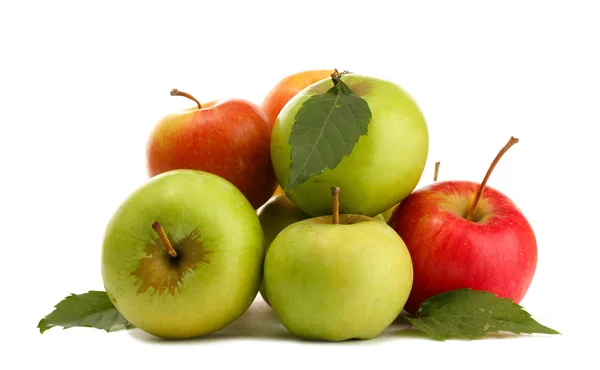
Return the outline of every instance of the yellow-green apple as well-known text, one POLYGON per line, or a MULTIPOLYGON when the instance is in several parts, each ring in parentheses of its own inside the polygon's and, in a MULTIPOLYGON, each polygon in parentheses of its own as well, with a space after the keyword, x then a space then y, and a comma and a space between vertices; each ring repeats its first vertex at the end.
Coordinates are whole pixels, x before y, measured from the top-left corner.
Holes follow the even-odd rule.
POLYGON ((118 208, 107 225, 102 250, 102 275, 106 291, 119 312, 136 327, 153 335, 165 338, 187 338, 201 336, 221 329, 242 315, 255 298, 262 280, 262 268, 264 259, 263 236, 259 220, 253 207, 235 186, 217 175, 196 170, 173 170, 153 177, 129 195, 118 208))
POLYGON ((361 136, 350 154, 343 157, 341 161, 335 168, 327 170, 290 189, 287 188, 289 177, 291 158, 291 149, 289 141, 297 112, 307 100, 316 94, 322 94, 333 87, 333 79, 326 79, 311 85, 295 95, 282 109, 273 128, 271 140, 271 157, 277 179, 291 201, 306 213, 314 217, 330 214, 329 187, 338 186, 344 190, 340 196, 340 208, 342 213, 375 216, 395 205, 411 193, 417 185, 424 169, 429 149, 429 140, 427 124, 422 113, 414 100, 398 85, 390 81, 374 77, 356 74, 346 74, 343 81, 353 93, 366 101, 371 112, 371 117, 366 135, 361 136))
POLYGON ((174 89, 170 94, 188 97, 197 103, 195 107, 166 115, 154 127, 148 139, 146 153, 147 170, 150 177, 175 169, 192 169, 213 173, 227 180, 237 187, 256 209, 265 203, 275 191, 277 184, 270 158, 270 145, 271 125, 266 115, 258 105, 242 99, 231 99, 201 104, 190 95, 174 89))
MULTIPOLYGON (((324 70, 307 70, 294 73, 285 77, 281 80, 273 87, 268 92, 261 103, 261 107, 267 115, 271 124, 274 124, 278 115, 287 102, 299 92, 314 83, 330 77, 334 70, 324 70)), ((284 192, 278 185, 274 195, 284 192)))
POLYGON ((537 261, 537 242, 532 227, 518 207, 504 194, 486 184, 492 170, 504 152, 519 140, 512 138, 498 155, 481 183, 466 181, 447 181, 437 182, 416 191, 401 202, 389 221, 389 225, 401 236, 410 251, 414 268, 414 284, 405 309, 413 314, 423 301, 439 293, 462 288, 469 288, 491 292, 519 303, 526 293, 535 273, 537 261))
MULTIPOLYGON (((276 236, 286 227, 296 222, 304 220, 310 217, 299 209, 289 200, 285 194, 279 194, 272 198, 263 206, 258 211, 258 217, 261 224, 264 236, 264 249, 267 250, 276 236)), ((264 288, 264 283, 261 284, 260 293, 265 302, 269 304, 264 288)))
POLYGON ((383 222, 363 215, 339 214, 334 200, 334 212, 330 215, 311 218, 291 224, 277 235, 266 254, 264 269, 265 290, 272 307, 282 324, 294 335, 307 339, 330 341, 340 341, 350 339, 369 339, 377 336, 390 325, 401 312, 411 290, 413 273, 410 254, 402 240, 393 229, 383 222))

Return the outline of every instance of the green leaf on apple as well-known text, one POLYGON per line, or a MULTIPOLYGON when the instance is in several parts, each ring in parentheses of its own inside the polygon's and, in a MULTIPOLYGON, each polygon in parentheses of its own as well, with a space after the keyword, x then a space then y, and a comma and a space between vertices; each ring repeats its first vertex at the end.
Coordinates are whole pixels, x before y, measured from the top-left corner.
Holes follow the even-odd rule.
POLYGON ((339 74, 336 70, 332 75, 334 86, 323 94, 314 95, 304 102, 296 115, 289 141, 291 148, 291 160, 289 176, 286 189, 290 189, 323 172, 328 169, 333 169, 340 163, 343 157, 349 155, 361 136, 367 134, 369 124, 372 114, 367 102, 362 98, 354 94, 350 89, 341 79, 344 73, 339 74))
POLYGON ((413 326, 422 331, 432 338, 442 341, 449 338, 468 339, 475 339, 482 338, 487 333, 504 331, 516 334, 530 334, 534 333, 549 334, 561 334, 556 331, 538 323, 519 305, 509 298, 502 298, 490 292, 467 289, 458 289, 439 294, 423 302, 414 317, 405 317, 413 326))
POLYGON ((47 330, 55 326, 59 326, 65 329, 73 327, 91 327, 108 331, 114 330, 118 328, 124 328, 129 329, 133 327, 117 310, 111 301, 106 292, 100 291, 89 291, 89 292, 77 295, 73 294, 65 298, 55 306, 55 310, 40 321, 37 326, 42 334, 47 330))

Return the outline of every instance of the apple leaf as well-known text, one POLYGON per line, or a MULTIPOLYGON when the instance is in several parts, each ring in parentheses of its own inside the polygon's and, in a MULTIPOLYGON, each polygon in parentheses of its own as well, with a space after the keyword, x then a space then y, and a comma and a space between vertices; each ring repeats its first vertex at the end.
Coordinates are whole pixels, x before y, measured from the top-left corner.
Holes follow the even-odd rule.
POLYGON ((484 337, 484 333, 498 332, 502 331, 517 334, 527 333, 560 334, 556 331, 540 324, 536 321, 519 305, 507 298, 502 298, 490 292, 467 289, 459 289, 439 294, 423 302, 414 317, 405 317, 412 325, 434 339, 443 340, 453 337, 463 339, 476 339, 484 337))
POLYGON ((362 135, 366 135, 371 117, 371 111, 366 101, 353 93, 350 89, 341 79, 344 73, 340 74, 336 71, 332 76, 334 86, 323 94, 313 96, 306 100, 296 114, 289 141, 291 148, 289 177, 286 188, 287 190, 304 182, 313 176, 334 168, 340 163, 343 157, 349 155, 362 135))
POLYGON ((117 310, 111 301, 106 292, 100 291, 88 291, 90 292, 78 295, 72 294, 64 299, 55 306, 55 310, 39 321, 38 327, 42 335, 46 330, 59 325, 65 329, 78 326, 81 327, 91 327, 110 331, 120 327, 128 329, 134 327, 117 310))

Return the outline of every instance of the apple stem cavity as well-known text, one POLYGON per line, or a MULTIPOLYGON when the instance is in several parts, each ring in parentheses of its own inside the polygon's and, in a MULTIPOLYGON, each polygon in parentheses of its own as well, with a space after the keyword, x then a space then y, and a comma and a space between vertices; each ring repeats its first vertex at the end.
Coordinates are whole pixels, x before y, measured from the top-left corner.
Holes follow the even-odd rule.
POLYGON ((202 109, 202 105, 201 104, 198 100, 188 93, 182 92, 176 89, 172 89, 170 93, 171 96, 182 96, 187 98, 193 101, 197 104, 198 108, 198 109, 202 109))
POLYGON ((331 189, 333 201, 332 218, 332 223, 335 224, 339 224, 339 191, 340 191, 339 187, 332 187, 331 189))
POLYGON ((487 171, 483 180, 479 186, 478 191, 475 198, 473 203, 467 215, 466 219, 470 221, 472 220, 478 203, 483 193, 485 187, 492 172, 496 165, 504 154, 515 144, 519 142, 519 139, 512 136, 511 137, 504 147, 500 150, 487 171))
POLYGON ((433 180, 434 182, 437 181, 438 175, 439 173, 440 161, 436 162, 435 163, 434 177, 433 180))
POLYGON ((158 234, 164 245, 167 252, 171 257, 175 258, 179 255, 177 253, 171 244, 160 222, 157 221, 152 224, 152 227, 157 234, 158 234))

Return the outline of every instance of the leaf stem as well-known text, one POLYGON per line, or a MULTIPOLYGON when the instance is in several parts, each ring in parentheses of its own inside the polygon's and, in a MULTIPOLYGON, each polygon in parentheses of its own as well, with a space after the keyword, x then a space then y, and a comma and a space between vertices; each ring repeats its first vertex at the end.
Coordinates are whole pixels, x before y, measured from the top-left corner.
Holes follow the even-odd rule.
POLYGON ((331 189, 333 201, 332 218, 332 223, 335 224, 339 224, 339 191, 340 191, 339 187, 332 187, 331 189))
POLYGON ((157 234, 158 234, 164 245, 167 252, 171 257, 175 258, 179 255, 177 253, 171 244, 160 222, 157 221, 152 224, 152 227, 157 234))
POLYGON ((202 105, 201 104, 198 100, 188 93, 182 92, 176 89, 172 89, 170 93, 171 96, 182 96, 187 98, 193 101, 197 104, 198 108, 198 109, 202 109, 202 105))
POLYGON ((505 145, 498 153, 491 164, 487 171, 483 180, 479 186, 477 194, 473 203, 467 215, 467 220, 472 220, 475 210, 479 201, 482 196, 484 189, 493 170, 503 155, 515 144, 519 142, 519 139, 512 136, 509 140, 505 145))

